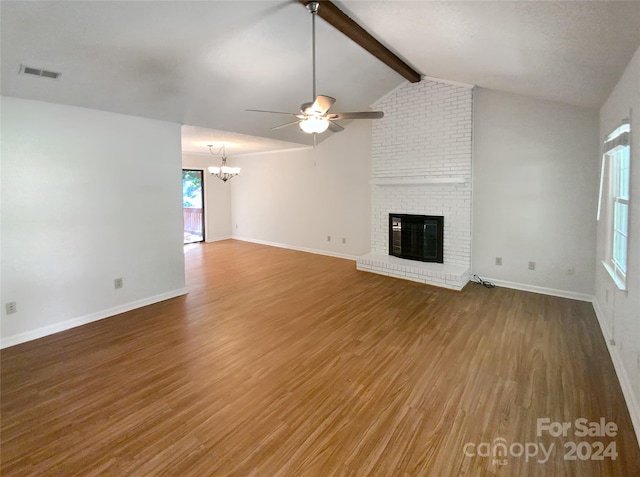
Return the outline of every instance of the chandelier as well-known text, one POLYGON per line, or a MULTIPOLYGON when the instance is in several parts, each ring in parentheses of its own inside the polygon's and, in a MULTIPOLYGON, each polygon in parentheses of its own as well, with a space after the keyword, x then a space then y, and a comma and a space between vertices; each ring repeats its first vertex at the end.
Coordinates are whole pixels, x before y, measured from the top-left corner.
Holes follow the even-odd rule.
POLYGON ((225 149, 225 145, 223 144, 216 154, 212 152, 213 145, 208 145, 209 151, 212 155, 217 156, 222 152, 222 161, 220 167, 213 167, 215 166, 208 167, 209 173, 225 182, 239 174, 241 169, 238 167, 231 167, 227 165, 227 161, 225 149))

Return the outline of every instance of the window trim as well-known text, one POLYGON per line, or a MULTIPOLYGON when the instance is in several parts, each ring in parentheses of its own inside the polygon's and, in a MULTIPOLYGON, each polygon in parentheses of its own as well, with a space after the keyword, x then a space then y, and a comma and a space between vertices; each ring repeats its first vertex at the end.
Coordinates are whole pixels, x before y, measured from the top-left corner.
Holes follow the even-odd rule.
MULTIPOLYGON (((627 119, 605 138, 602 159, 600 182, 600 190, 597 220, 600 220, 603 200, 603 191, 605 183, 605 175, 607 176, 606 219, 606 258, 601 262, 618 288, 623 291, 627 291, 628 252, 629 242, 628 238, 629 216, 629 209, 630 197, 619 196, 620 188, 620 164, 616 154, 623 148, 627 149, 629 157, 629 170, 631 166, 630 161, 631 156, 630 139, 630 121, 627 119), (628 205, 625 228, 627 231, 625 245, 624 264, 620 263, 613 257, 617 254, 614 250, 615 244, 615 235, 621 233, 616 227, 616 218, 615 207, 617 203, 628 205)), ((631 179, 630 170, 627 176, 627 181, 631 179)), ((631 185, 627 182, 626 189, 631 185)))

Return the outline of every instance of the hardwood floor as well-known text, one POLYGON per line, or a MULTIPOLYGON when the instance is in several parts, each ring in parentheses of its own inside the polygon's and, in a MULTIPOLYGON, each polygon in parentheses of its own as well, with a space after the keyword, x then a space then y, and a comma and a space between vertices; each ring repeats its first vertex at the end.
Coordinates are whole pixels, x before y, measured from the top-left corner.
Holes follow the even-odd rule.
POLYGON ((488 289, 470 283, 461 293, 356 271, 351 261, 233 241, 197 245, 185 255, 190 294, 1 351, 1 475, 263 476, 640 476, 640 452, 617 379, 591 306, 587 303, 500 288, 488 289), (575 419, 613 421, 619 429, 614 437, 576 437, 575 419), (617 458, 564 460, 573 441, 584 458, 597 441, 616 444, 617 458), (566 436, 537 435, 537 418, 573 424, 566 436), (491 452, 495 444, 506 444, 507 454, 491 452), (539 445, 554 449, 546 462, 539 445), (522 448, 532 451, 540 453, 531 458, 518 454, 522 448))

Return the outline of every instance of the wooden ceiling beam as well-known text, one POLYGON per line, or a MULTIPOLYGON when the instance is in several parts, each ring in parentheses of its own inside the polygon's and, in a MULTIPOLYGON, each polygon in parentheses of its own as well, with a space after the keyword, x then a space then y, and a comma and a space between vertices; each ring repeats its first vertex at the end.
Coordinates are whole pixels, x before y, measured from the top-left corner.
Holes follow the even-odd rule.
MULTIPOLYGON (((334 3, 329 0, 320 0, 320 6, 318 10, 318 15, 357 44, 412 83, 418 83, 421 79, 421 74, 416 71, 410 66, 387 48, 352 19, 338 8, 334 3)), ((306 7, 310 0, 297 0, 306 7)))

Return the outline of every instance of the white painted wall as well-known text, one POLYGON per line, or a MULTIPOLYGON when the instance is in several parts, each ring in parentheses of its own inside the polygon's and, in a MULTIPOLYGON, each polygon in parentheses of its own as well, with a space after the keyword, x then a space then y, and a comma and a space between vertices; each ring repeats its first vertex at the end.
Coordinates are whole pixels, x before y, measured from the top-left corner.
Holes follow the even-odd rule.
POLYGON ((1 320, 2 346, 7 346, 82 324, 185 292, 184 261, 182 242, 180 125, 81 108, 7 97, 3 97, 1 115, 2 196, 1 289, 2 311, 1 320), (18 312, 7 316, 4 303, 16 301, 18 312), (114 290, 114 280, 123 277, 125 288, 114 290))
POLYGON ((599 173, 597 112, 558 103, 547 102, 481 88, 474 91, 473 245, 472 250, 473 273, 505 285, 589 300, 594 291, 595 220, 599 173), (536 261, 536 271, 528 270, 528 261, 536 261), (574 267, 575 275, 566 275, 568 266, 574 267), (502 266, 495 266, 495 257, 502 257, 502 266))
MULTIPOLYGON (((203 155, 183 153, 182 158, 182 167, 185 169, 198 169, 204 171, 205 209, 205 241, 210 242, 231 238, 231 183, 239 178, 235 178, 225 183, 215 177, 210 175, 207 169, 210 166, 219 166, 221 159, 210 155, 203 155)), ((235 166, 235 158, 229 156, 228 161, 231 166, 235 166)))
POLYGON ((233 165, 242 167, 242 173, 231 181, 232 218, 233 236, 240 238, 336 255, 357 256, 368 252, 370 247, 370 195, 371 121, 351 121, 342 132, 333 135, 314 148, 233 158, 233 165), (331 242, 327 242, 327 236, 331 236, 331 242), (342 238, 346 238, 346 244, 342 244, 342 238))
MULTIPOLYGON (((629 234, 628 255, 627 292, 620 291, 604 268, 601 262, 606 258, 606 221, 602 220, 597 226, 597 253, 595 267, 596 274, 594 306, 607 340, 614 338, 616 345, 609 347, 634 424, 640 442, 640 49, 638 49, 623 75, 600 111, 600 136, 601 140, 619 125, 622 119, 627 118, 632 109, 631 166, 629 234)), ((602 154, 602 142, 599 153, 602 154)))

